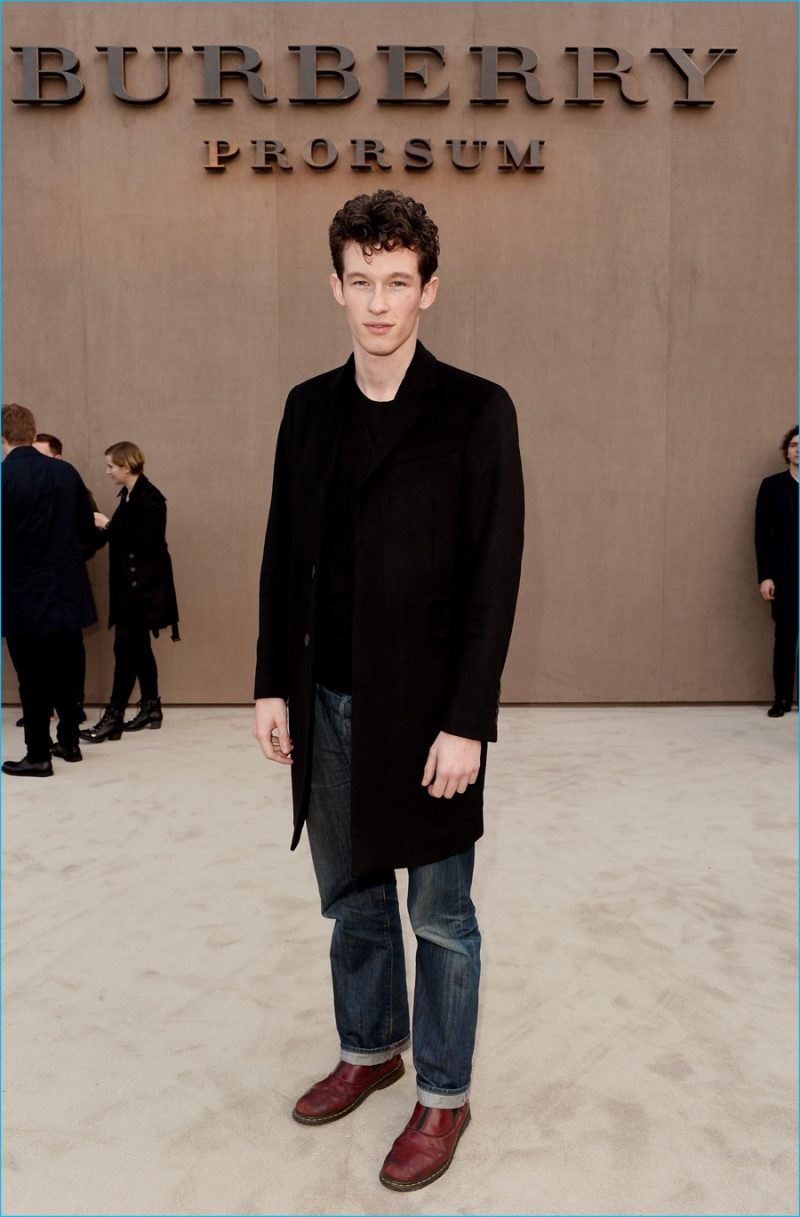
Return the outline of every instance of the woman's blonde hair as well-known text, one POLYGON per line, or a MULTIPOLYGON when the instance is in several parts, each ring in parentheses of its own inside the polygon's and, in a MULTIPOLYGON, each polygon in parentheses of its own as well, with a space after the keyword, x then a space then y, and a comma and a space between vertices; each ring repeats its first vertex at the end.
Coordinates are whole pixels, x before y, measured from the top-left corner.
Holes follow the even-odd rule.
POLYGON ((106 449, 104 455, 111 457, 112 463, 121 467, 127 466, 132 474, 137 475, 141 474, 144 468, 144 456, 139 447, 130 441, 122 441, 111 445, 106 449))

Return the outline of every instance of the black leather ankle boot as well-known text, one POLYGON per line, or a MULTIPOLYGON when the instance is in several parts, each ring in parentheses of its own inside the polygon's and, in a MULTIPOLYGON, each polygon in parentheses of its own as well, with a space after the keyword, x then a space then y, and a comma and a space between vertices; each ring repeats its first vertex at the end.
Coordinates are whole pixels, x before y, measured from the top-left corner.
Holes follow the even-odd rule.
POLYGON ((121 738, 123 728, 124 708, 110 703, 105 708, 102 716, 93 727, 80 730, 79 735, 82 740, 93 743, 109 740, 117 740, 121 738))
POLYGON ((151 729, 160 729, 163 719, 163 714, 159 698, 148 700, 143 699, 139 704, 139 710, 133 719, 123 724, 123 731, 137 731, 147 727, 151 729))

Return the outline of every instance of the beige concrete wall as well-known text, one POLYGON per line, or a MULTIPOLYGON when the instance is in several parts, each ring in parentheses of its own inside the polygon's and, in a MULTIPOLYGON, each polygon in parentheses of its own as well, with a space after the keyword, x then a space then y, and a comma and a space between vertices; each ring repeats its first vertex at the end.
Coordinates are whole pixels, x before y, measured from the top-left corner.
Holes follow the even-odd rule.
MULTIPOLYGON (((293 383, 342 361, 349 348, 344 324, 328 292, 327 223, 346 197, 388 185, 421 197, 441 228, 441 287, 436 307, 424 320, 422 339, 441 357, 503 382, 518 404, 528 492, 528 541, 519 615, 504 683, 505 700, 537 702, 748 700, 769 697, 770 625, 755 585, 751 517, 759 479, 782 466, 775 446, 795 415, 795 148, 796 10, 790 4, 4 4, 5 399, 30 404, 42 429, 56 432, 106 511, 114 506, 100 454, 109 443, 130 437, 145 449, 148 476, 166 493, 184 642, 156 644, 166 701, 248 701, 256 630, 256 586, 275 435, 285 395, 293 383), (79 55, 87 95, 75 106, 13 106, 22 77, 12 45, 66 45, 79 55), (288 45, 346 43, 355 53, 362 94, 348 106, 293 106, 298 68, 288 45), (500 86, 508 107, 470 107, 478 74, 469 46, 483 43, 533 46, 551 106, 533 106, 514 84, 500 86), (233 106, 197 106, 202 73, 192 45, 233 42, 258 48, 276 105, 258 105, 240 81, 223 86, 233 106), (446 46, 447 66, 431 70, 431 90, 450 84, 449 106, 378 106, 387 74, 379 43, 446 46), (563 48, 578 44, 628 48, 647 106, 628 106, 611 82, 596 85, 602 107, 574 108, 575 60, 563 48), (110 96, 98 44, 139 46, 129 79, 135 92, 156 87, 154 45, 179 45, 169 98, 153 107, 132 107, 110 96), (739 48, 707 78, 714 107, 692 111, 672 105, 685 89, 677 73, 650 47, 692 46, 701 65, 710 46, 739 48), (543 173, 498 173, 497 139, 545 139, 543 173), (384 139, 393 168, 356 174, 349 167, 349 140, 362 135, 384 139), (285 143, 295 170, 261 175, 250 170, 250 140, 276 137, 285 143), (319 174, 303 165, 299 150, 315 134, 332 138, 341 150, 338 166, 319 174), (466 174, 448 164, 446 138, 487 139, 482 167, 466 174), (432 138, 436 164, 425 174, 403 170, 403 144, 415 134, 432 138), (221 175, 204 172, 205 139, 238 141, 242 155, 221 175)), ((111 636, 98 626, 89 635, 88 699, 103 700, 111 687, 111 636)), ((99 611, 106 610, 104 555, 91 564, 99 611)), ((13 673, 4 671, 4 690, 14 697, 13 673)))

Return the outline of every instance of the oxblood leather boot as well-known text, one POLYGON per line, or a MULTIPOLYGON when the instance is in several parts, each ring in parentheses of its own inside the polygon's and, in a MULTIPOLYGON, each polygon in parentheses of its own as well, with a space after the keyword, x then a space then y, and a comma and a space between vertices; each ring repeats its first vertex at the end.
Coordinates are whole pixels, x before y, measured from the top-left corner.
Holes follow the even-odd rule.
POLYGON ((121 738, 123 726, 124 708, 110 703, 105 708, 102 716, 93 727, 80 730, 79 735, 82 740, 92 743, 101 742, 107 740, 117 740, 121 738))
POLYGON ((160 729, 163 719, 163 715, 160 698, 140 701, 138 712, 133 719, 123 724, 123 731, 137 731, 147 727, 151 729, 160 729))
POLYGON ((394 1143, 380 1171, 380 1181, 388 1188, 400 1191, 416 1190, 434 1182, 448 1169, 461 1136, 470 1122, 470 1114, 468 1102, 458 1108, 443 1109, 429 1107, 417 1103, 409 1123, 394 1143))
POLYGON ((405 1073, 402 1057, 398 1055, 377 1065, 355 1065, 342 1061, 331 1074, 317 1083, 298 1100, 292 1113, 294 1119, 303 1124, 324 1124, 338 1119, 348 1114, 363 1102, 373 1091, 389 1087, 405 1073))

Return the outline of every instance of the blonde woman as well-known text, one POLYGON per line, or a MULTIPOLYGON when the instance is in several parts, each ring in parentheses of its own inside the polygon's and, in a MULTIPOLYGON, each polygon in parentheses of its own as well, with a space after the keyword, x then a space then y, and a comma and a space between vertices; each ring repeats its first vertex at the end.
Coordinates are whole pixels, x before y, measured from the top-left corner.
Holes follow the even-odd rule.
POLYGON ((120 739, 123 730, 160 729, 163 718, 159 695, 157 667, 151 644, 151 633, 157 637, 161 629, 170 628, 173 640, 178 641, 178 611, 170 557, 166 542, 166 499, 144 474, 144 457, 138 446, 128 440, 111 445, 105 452, 107 474, 119 491, 120 504, 110 519, 101 512, 95 512, 95 524, 110 549, 109 558, 110 600, 109 627, 114 626, 115 670, 111 698, 97 724, 80 732, 82 740, 93 743, 120 739), (124 713, 138 679, 140 691, 139 711, 134 718, 124 723, 124 713))

